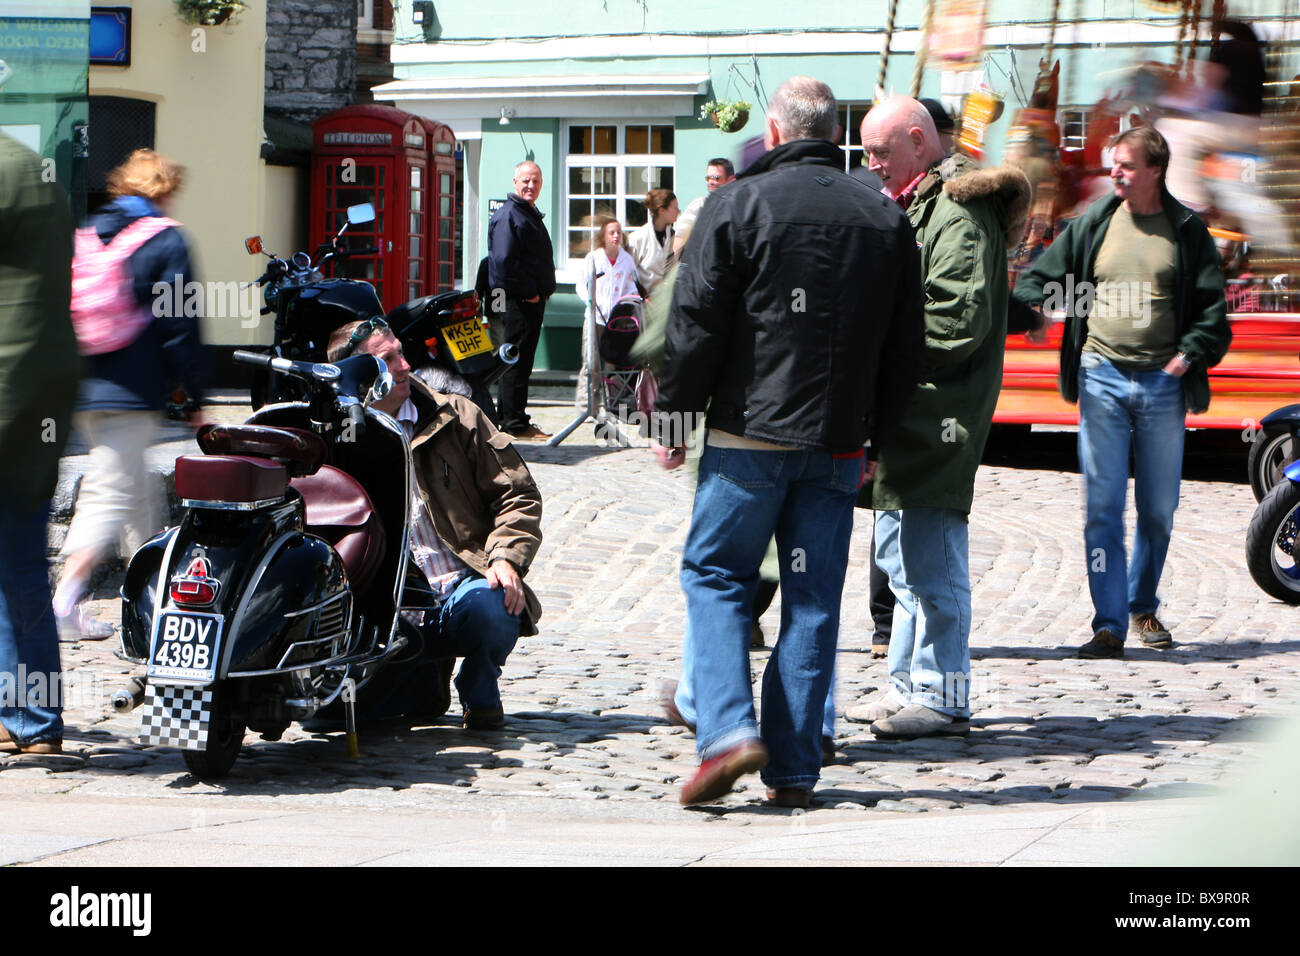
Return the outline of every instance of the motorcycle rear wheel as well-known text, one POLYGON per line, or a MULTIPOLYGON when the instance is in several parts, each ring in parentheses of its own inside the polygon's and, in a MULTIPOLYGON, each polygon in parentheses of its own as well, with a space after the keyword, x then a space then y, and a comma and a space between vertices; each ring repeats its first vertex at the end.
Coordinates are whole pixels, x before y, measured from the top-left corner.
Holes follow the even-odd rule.
POLYGON ((1283 479, 1283 468, 1300 457, 1300 449, 1295 448, 1290 431, 1268 436, 1261 434, 1251 444, 1248 460, 1248 473, 1251 487, 1257 501, 1261 501, 1276 484, 1283 479))
POLYGON ((1296 554, 1300 528, 1300 484, 1284 479, 1270 490, 1259 505, 1247 529, 1246 554, 1248 568, 1255 583, 1269 595, 1289 604, 1300 605, 1300 557, 1296 554))
POLYGON ((190 772, 201 780, 213 780, 221 778, 228 774, 239 754, 246 731, 246 725, 231 715, 224 693, 219 690, 214 694, 213 709, 210 723, 206 750, 183 750, 183 759, 190 772))

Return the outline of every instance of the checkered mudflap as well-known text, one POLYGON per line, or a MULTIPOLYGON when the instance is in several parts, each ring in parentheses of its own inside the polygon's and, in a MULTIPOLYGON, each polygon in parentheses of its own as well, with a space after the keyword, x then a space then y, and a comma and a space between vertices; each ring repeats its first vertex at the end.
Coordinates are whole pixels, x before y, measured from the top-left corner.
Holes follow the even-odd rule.
POLYGON ((149 683, 147 696, 141 708, 141 729, 140 738, 146 745, 167 746, 200 751, 206 749, 212 711, 212 691, 210 687, 160 685, 149 683))

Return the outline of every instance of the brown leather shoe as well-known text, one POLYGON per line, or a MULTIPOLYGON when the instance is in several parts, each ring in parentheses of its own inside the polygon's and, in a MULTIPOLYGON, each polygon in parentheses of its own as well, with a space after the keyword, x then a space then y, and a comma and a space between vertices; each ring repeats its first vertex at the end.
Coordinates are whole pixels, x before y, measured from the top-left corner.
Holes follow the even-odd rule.
POLYGON ((778 807, 800 809, 806 809, 810 806, 812 791, 808 789, 794 788, 768 788, 766 792, 767 801, 769 805, 778 807))
POLYGON ((765 746, 756 737, 741 742, 715 757, 704 760, 695 776, 682 789, 680 799, 681 805, 693 805, 713 802, 727 795, 739 777, 745 774, 759 771, 767 765, 769 756, 765 746))
POLYGON ((1091 640, 1079 649, 1078 656, 1085 659, 1101 659, 1124 658, 1124 642, 1108 629, 1102 629, 1097 632, 1091 640))
POLYGON ((62 738, 52 740, 23 743, 14 738, 4 726, 0 723, 0 753, 13 754, 62 754, 62 738))
POLYGON ((503 729, 505 725, 503 708, 498 706, 493 708, 465 709, 463 720, 463 725, 466 729, 495 731, 503 729))
POLYGON ((1130 621, 1131 628, 1136 631, 1140 641, 1145 646, 1160 649, 1171 647, 1173 643, 1170 631, 1159 622, 1154 613, 1145 613, 1131 616, 1130 621))
POLYGON ((540 441, 547 440, 553 437, 551 433, 547 433, 532 424, 531 424, 519 432, 512 433, 513 437, 519 440, 528 441, 540 441))

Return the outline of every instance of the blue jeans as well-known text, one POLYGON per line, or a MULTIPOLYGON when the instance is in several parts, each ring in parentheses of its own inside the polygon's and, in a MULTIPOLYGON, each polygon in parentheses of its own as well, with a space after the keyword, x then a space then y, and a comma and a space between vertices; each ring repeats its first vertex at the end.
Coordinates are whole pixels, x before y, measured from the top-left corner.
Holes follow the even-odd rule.
POLYGON ((490 589, 485 578, 475 572, 460 581, 438 610, 426 613, 437 618, 420 626, 418 640, 400 659, 383 670, 368 691, 362 690, 360 716, 367 720, 384 720, 403 714, 427 713, 438 696, 439 682, 446 679, 440 660, 453 657, 464 657, 455 685, 463 706, 474 711, 502 706, 497 682, 506 659, 519 638, 520 618, 506 612, 502 589, 490 589))
POLYGON ((460 581, 441 607, 438 624, 439 638, 434 644, 438 654, 464 658, 454 683, 462 703, 467 708, 480 710, 502 706, 497 680, 509 654, 513 649, 520 634, 520 617, 506 612, 503 589, 491 589, 483 576, 474 573, 460 581))
POLYGON ((1186 412, 1181 380, 1158 369, 1146 371, 1123 370, 1096 353, 1084 352, 1079 373, 1080 426, 1078 444, 1086 501, 1085 547, 1090 589, 1094 606, 1093 633, 1107 628, 1122 640, 1126 637, 1130 614, 1154 613, 1159 605, 1156 590, 1165 562, 1180 490, 1186 412), (1124 518, 1131 449, 1133 453, 1137 520, 1131 563, 1126 560, 1124 518))
POLYGON ((31 510, 0 499, 0 720, 11 737, 24 744, 62 739, 63 731, 61 699, 62 691, 58 637, 52 608, 46 545, 48 501, 31 510))
POLYGON ((895 607, 887 663, 893 687, 907 700, 955 718, 969 718, 971 597, 968 558, 968 517, 960 511, 936 508, 915 508, 898 511, 876 512, 875 556, 878 566, 889 576, 895 607))
MULTIPOLYGON (((691 677, 694 665, 695 648, 689 618, 686 623, 683 641, 681 677, 678 682, 674 698, 674 702, 683 718, 690 724, 697 724, 698 720, 691 677)), ((835 677, 835 668, 832 664, 832 674, 831 687, 826 697, 822 720, 822 736, 834 738, 836 710, 834 695, 835 677)))
POLYGON ((749 647, 752 606, 763 556, 774 532, 781 557, 781 628, 762 678, 762 737, 771 757, 762 779, 770 786, 810 789, 820 776, 822 716, 831 684, 854 504, 863 469, 863 457, 838 458, 824 452, 726 449, 706 445, 700 458, 699 479, 681 572, 693 649, 691 676, 697 703, 697 749, 702 759, 710 759, 744 740, 759 737, 750 676, 749 647))

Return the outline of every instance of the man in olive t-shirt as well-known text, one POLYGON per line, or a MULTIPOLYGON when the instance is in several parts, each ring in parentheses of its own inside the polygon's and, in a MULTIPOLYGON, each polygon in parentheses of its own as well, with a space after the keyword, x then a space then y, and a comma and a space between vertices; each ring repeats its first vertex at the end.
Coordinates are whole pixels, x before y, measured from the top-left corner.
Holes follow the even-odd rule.
POLYGON ((1122 658, 1130 627, 1146 647, 1163 648, 1173 644, 1169 630, 1156 618, 1158 585, 1167 553, 1180 489, 1186 413, 1204 411, 1209 401, 1208 370, 1222 358, 1231 340, 1217 255, 1204 223, 1169 194, 1164 181, 1169 159, 1168 143, 1151 127, 1136 127, 1114 138, 1113 198, 1099 200, 1059 236, 1016 285, 1015 297, 1026 304, 1065 308, 1067 317, 1061 355, 1061 392, 1066 399, 1080 403, 1079 456, 1086 496, 1085 557, 1093 606, 1092 637, 1078 652, 1084 658, 1122 658), (1130 451, 1133 455, 1137 525, 1131 555, 1126 554, 1124 520, 1130 451))

